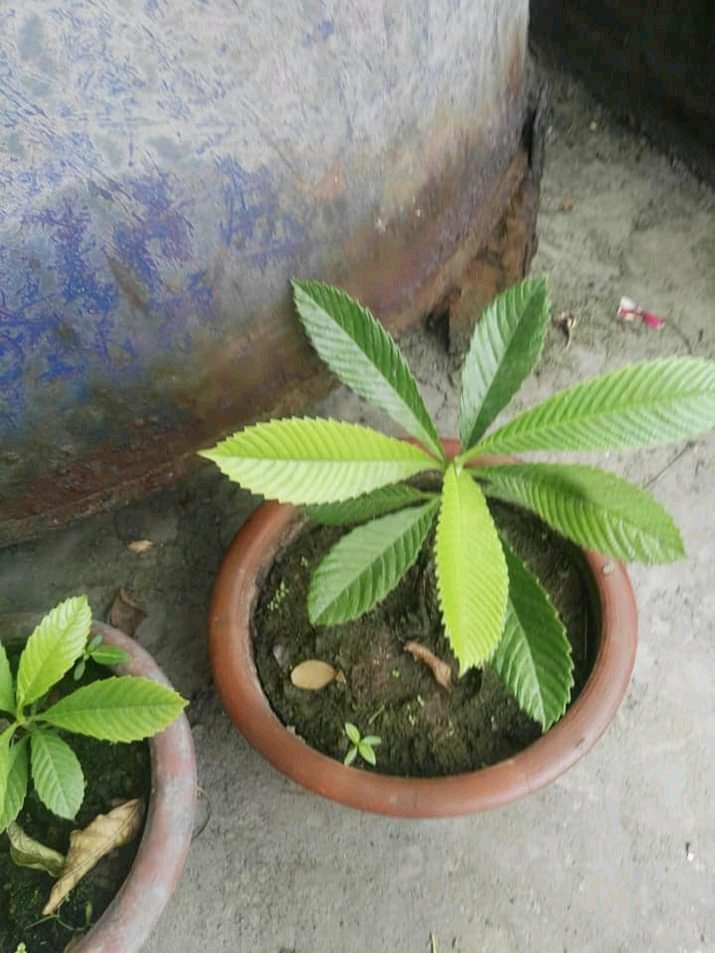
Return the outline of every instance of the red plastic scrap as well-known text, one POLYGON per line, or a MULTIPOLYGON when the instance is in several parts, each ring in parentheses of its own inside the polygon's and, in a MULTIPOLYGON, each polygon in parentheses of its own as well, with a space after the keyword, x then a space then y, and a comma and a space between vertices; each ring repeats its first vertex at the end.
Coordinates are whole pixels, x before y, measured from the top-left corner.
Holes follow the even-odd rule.
POLYGON ((628 321, 639 319, 649 327, 655 330, 661 330, 665 323, 665 319, 642 307, 631 299, 625 296, 621 298, 617 312, 617 316, 622 319, 628 321))

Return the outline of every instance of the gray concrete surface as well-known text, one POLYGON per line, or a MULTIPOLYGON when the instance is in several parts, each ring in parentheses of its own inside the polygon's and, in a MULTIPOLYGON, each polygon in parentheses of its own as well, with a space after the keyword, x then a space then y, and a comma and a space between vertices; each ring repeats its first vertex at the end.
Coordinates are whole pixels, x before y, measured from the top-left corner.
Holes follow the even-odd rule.
MULTIPOLYGON (((194 847, 182 884, 148 948, 154 953, 193 953, 198 950, 269 953, 429 953, 432 935, 439 953, 709 953, 715 949, 715 678, 713 558, 715 440, 711 437, 690 445, 604 461, 652 490, 676 514, 690 557, 678 565, 632 570, 641 614, 641 641, 634 680, 616 720, 596 749, 552 787, 514 806, 481 817, 426 823, 401 822, 360 815, 304 793, 275 773, 233 731, 210 685, 205 644, 206 601, 223 550, 252 502, 210 470, 142 503, 0 553, 0 611, 42 609, 72 592, 86 591, 102 615, 120 584, 130 589, 149 612, 137 635, 192 701, 191 713, 210 818, 194 847), (144 556, 133 555, 126 544, 145 537, 155 544, 144 556)), ((555 328, 550 335, 543 369, 522 395, 529 401, 589 374, 639 358, 676 353, 715 355, 715 196, 640 140, 612 124, 577 87, 556 76, 541 224, 541 248, 534 268, 551 275, 554 311, 572 310, 579 321, 569 349, 555 328), (614 313, 621 294, 629 294, 668 318, 662 333, 618 322, 614 313)), ((410 338, 408 352, 444 432, 454 431, 456 370, 436 337, 424 332, 410 338)), ((375 420, 360 401, 337 392, 322 410, 375 420)))

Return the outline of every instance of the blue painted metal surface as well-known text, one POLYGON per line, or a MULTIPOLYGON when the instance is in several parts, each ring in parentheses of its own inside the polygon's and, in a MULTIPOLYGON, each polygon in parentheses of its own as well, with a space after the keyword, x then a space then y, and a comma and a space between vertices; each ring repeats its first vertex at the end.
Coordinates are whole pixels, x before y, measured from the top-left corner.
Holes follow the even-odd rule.
POLYGON ((523 71, 527 18, 527 0, 464 0, 267 3, 263 0, 22 0, 4 0, 0 19, 0 524, 83 510, 120 493, 226 427, 276 407, 306 386, 310 374, 288 310, 287 279, 293 271, 342 281, 402 320, 415 308, 409 303, 466 233, 469 220, 516 149, 523 116, 523 71), (380 274, 379 261, 396 263, 380 274))

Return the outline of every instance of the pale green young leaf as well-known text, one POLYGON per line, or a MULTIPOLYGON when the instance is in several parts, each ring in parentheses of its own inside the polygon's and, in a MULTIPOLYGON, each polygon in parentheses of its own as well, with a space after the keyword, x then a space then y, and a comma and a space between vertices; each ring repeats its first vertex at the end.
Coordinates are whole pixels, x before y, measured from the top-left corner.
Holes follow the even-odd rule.
POLYGON ((359 744, 361 740, 361 736, 358 728, 353 723, 347 722, 345 724, 345 732, 350 741, 355 745, 359 744))
POLYGON ((438 504, 436 500, 418 507, 411 507, 369 522, 353 530, 341 538, 318 565, 312 576, 308 596, 308 613, 311 623, 325 625, 352 620, 370 610, 390 592, 415 561, 434 520, 438 504))
POLYGON ((12 675, 4 645, 0 641, 0 712, 15 714, 15 693, 12 675))
POLYGON ((12 822, 8 825, 7 833, 10 844, 10 856, 15 866, 44 871, 54 878, 58 878, 62 873, 65 863, 65 858, 62 854, 30 837, 17 823, 12 822))
POLYGON ((98 680, 66 696, 39 716, 44 721, 69 731, 107 741, 120 742, 138 741, 155 735, 170 725, 180 714, 187 701, 170 688, 150 679, 130 676, 122 676, 98 680))
POLYGON ((380 745, 382 740, 379 736, 375 736, 369 735, 362 739, 364 743, 374 748, 380 745))
POLYGON ((102 643, 88 652, 93 661, 103 666, 110 667, 126 664, 129 660, 129 654, 122 649, 112 645, 102 643))
POLYGON ((70 820, 74 819, 82 803, 85 786, 84 776, 77 756, 67 743, 55 733, 44 729, 35 728, 31 735, 31 766, 33 783, 39 797, 47 809, 58 816, 70 820))
POLYGON ((544 732, 565 713, 573 685, 573 663, 570 644, 563 624, 547 593, 536 578, 502 540, 509 577, 509 596, 504 633, 498 645, 491 663, 524 712, 540 724, 544 732))
POLYGON ((348 500, 387 484, 398 482, 423 471, 438 468, 438 463, 421 448, 382 434, 363 426, 335 420, 290 418, 262 423, 248 427, 223 441, 211 450, 200 454, 214 461, 225 475, 250 491, 283 502, 297 504, 314 504, 348 500))
POLYGON ((395 484, 383 487, 350 500, 338 503, 329 503, 305 507, 306 514, 313 522, 326 526, 342 526, 363 523, 376 518, 412 505, 422 503, 434 496, 405 484, 395 484))
POLYGON ((302 323, 317 353, 343 383, 386 413, 406 431, 420 441, 442 460, 443 451, 435 426, 425 406, 417 384, 404 358, 393 339, 369 311, 345 293, 329 285, 316 281, 293 280, 295 304, 302 323))
POLYGON ((462 673, 473 666, 481 666, 490 659, 503 633, 507 597, 508 579, 505 561, 497 531, 481 490, 467 472, 458 469, 453 465, 446 471, 435 547, 438 594, 446 632, 462 673))
POLYGON ((344 765, 348 766, 352 765, 355 760, 357 756, 358 751, 357 747, 353 745, 349 749, 344 759, 344 765))
POLYGON ((26 736, 10 747, 8 752, 6 782, 4 796, 0 802, 0 834, 17 818, 26 797, 28 781, 28 748, 29 738, 26 736))
POLYGON ((635 561, 653 564, 673 561, 685 556, 681 535, 671 516, 649 493, 611 473, 587 466, 534 463, 478 468, 478 477, 486 480, 485 492, 489 495, 530 509, 561 534, 579 545, 625 561, 635 561))
POLYGON ((472 459, 482 452, 516 452, 534 450, 566 450, 583 451, 633 448, 660 445, 696 436, 715 426, 715 362, 703 359, 683 357, 661 359, 634 365, 578 384, 555 395, 518 416, 462 455, 463 460, 472 459))
POLYGON ((376 755, 373 749, 363 741, 362 740, 358 746, 358 748, 360 755, 364 760, 372 766, 376 766, 376 755))
POLYGON ((539 360, 542 351, 549 315, 549 305, 545 278, 529 278, 513 286, 495 298, 476 324, 462 374, 462 385, 460 405, 460 439, 462 448, 471 447, 482 435, 499 413, 508 403, 539 360))
POLYGON ((68 599, 58 605, 45 616, 29 638, 20 658, 17 679, 17 703, 18 709, 39 699, 57 682, 64 676, 84 650, 91 626, 91 612, 86 596, 81 596, 68 599))
POLYGON ((0 733, 0 804, 4 804, 5 800, 8 782, 10 766, 10 747, 12 736, 14 732, 12 726, 0 733))

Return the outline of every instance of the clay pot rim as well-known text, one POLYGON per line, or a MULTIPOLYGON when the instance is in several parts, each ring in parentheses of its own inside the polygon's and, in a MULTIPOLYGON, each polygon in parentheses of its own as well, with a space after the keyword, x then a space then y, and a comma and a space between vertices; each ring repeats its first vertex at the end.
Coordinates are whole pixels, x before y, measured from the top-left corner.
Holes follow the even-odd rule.
MULTIPOLYGON (((299 510, 283 503, 264 502, 238 531, 224 559, 214 589, 210 610, 209 647, 214 680, 227 712, 248 742, 282 773, 309 790, 347 806, 379 814, 411 818, 435 818, 475 813, 515 801, 554 781, 597 742, 613 718, 625 694, 634 664, 637 641, 637 610, 631 582, 624 566, 595 552, 583 550, 600 612, 599 646, 593 668, 583 690, 562 719, 541 738, 511 758, 477 771, 437 778, 396 777, 349 767, 315 750, 286 729, 271 708, 259 680, 252 652, 251 618, 263 578, 300 517, 299 510)), ((453 456, 457 442, 444 439, 445 450, 453 456)), ((512 458, 484 458, 482 462, 520 462, 512 458)))
MULTIPOLYGON (((140 953, 181 878, 192 839, 197 785, 196 761, 192 733, 186 716, 182 714, 172 725, 149 741, 152 784, 143 835, 129 874, 110 904, 88 933, 74 946, 75 953, 140 953)), ((124 650, 131 657, 126 665, 116 667, 115 673, 147 677, 171 687, 170 683, 151 655, 135 641, 109 625, 94 621, 91 632, 101 635, 108 643, 124 650)), ((37 617, 14 615, 1 618, 14 622, 37 617)))

